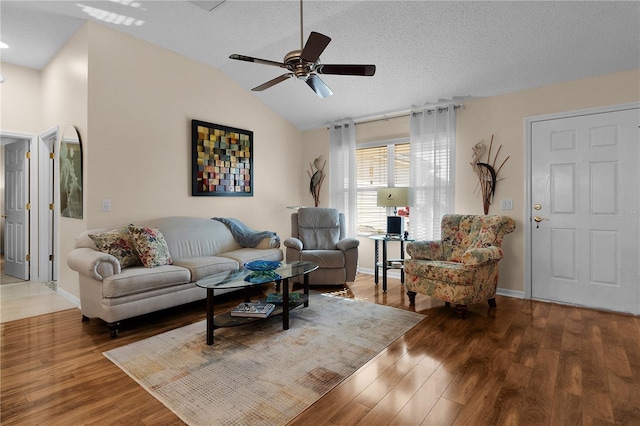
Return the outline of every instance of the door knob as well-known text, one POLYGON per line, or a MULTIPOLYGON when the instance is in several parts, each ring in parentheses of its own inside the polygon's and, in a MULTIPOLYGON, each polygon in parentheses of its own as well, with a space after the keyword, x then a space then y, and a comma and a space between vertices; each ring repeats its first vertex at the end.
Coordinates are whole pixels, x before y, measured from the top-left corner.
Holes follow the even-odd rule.
POLYGON ((539 228, 539 224, 540 222, 545 220, 549 220, 548 218, 544 218, 539 216, 536 216, 532 219, 536 222, 536 228, 539 228))

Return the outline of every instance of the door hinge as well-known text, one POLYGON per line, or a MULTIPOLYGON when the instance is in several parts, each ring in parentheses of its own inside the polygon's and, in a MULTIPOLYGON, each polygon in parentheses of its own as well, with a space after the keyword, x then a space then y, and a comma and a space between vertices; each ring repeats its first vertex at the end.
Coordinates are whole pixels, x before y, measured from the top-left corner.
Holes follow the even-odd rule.
POLYGON ((49 261, 53 261, 54 260, 54 256, 55 255, 51 254, 49 256, 49 261))
POLYGON ((55 155, 54 152, 50 152, 49 157, 51 159, 55 159, 55 155))
POLYGON ((26 258, 25 256, 26 261, 30 261, 30 254, 26 254, 26 258))
POLYGON ((29 151, 27 152, 26 153, 26 158, 29 159, 31 158, 31 155, 29 151))
POLYGON ((25 207, 26 210, 30 210, 30 203, 27 203, 25 207))
POLYGON ((55 203, 50 203, 49 206, 49 210, 54 210, 55 205, 53 204, 55 203))

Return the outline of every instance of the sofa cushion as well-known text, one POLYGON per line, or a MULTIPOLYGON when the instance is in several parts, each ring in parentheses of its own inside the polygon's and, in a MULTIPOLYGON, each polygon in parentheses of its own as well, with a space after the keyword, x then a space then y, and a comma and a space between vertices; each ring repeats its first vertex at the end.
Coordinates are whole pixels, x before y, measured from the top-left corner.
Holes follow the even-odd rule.
POLYGON ((202 257, 183 259, 177 259, 173 261, 174 265, 183 267, 189 270, 191 275, 191 281, 194 282, 210 275, 225 271, 231 271, 238 270, 240 266, 237 261, 226 257, 210 256, 202 257))
POLYGON ((345 257, 343 252, 339 250, 306 250, 301 252, 301 261, 309 261, 318 264, 319 268, 345 268, 345 257))
POLYGON ((299 238, 303 243, 304 250, 335 250, 340 237, 340 226, 339 213, 336 209, 328 208, 302 208, 298 210, 298 228, 299 238))
POLYGON ((170 265, 164 265, 153 268, 137 267, 127 268, 120 273, 103 279, 103 296, 109 298, 119 297, 136 293, 149 291, 153 289, 171 286, 190 282, 190 274, 189 270, 178 266, 170 265))
POLYGON ((233 260, 237 262, 241 269, 243 264, 251 261, 260 260, 279 261, 283 260, 282 250, 276 248, 268 249, 242 248, 241 249, 235 250, 225 253, 220 254, 221 257, 225 257, 233 260))
POLYGON ((472 278, 475 269, 465 267, 462 263, 442 261, 424 261, 409 259, 404 261, 405 274, 430 280, 438 281, 460 285, 473 285, 472 278))
POLYGON ((137 254, 128 229, 127 227, 121 227, 119 228, 110 230, 105 232, 88 234, 98 250, 113 256, 120 262, 121 268, 142 265, 142 262, 137 254))
POLYGON ((213 256, 241 248, 234 238, 226 225, 220 222, 205 218, 185 217, 165 217, 142 222, 141 225, 158 228, 163 233, 173 259, 182 259, 213 256))
POLYGON ((148 268, 164 265, 171 265, 172 259, 168 247, 163 235, 158 228, 152 228, 140 226, 129 225, 129 230, 137 253, 144 266, 148 268))

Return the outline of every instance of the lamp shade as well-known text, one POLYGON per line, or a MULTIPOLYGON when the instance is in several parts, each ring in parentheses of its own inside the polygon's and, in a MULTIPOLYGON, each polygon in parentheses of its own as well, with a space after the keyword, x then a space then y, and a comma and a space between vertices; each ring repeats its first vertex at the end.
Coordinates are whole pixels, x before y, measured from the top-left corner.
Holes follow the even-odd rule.
POLYGON ((409 188, 405 187, 392 187, 388 188, 382 188, 378 189, 377 194, 377 206, 382 207, 403 207, 409 205, 409 188))

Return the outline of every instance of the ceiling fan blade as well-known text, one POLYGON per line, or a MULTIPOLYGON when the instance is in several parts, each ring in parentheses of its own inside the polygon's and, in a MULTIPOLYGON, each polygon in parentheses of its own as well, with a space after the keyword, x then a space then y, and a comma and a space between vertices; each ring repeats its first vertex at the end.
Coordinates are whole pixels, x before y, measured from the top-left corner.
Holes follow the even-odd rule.
POLYGON ((282 68, 286 68, 285 64, 283 63, 268 60, 257 58, 237 54, 233 54, 228 57, 231 59, 257 63, 262 64, 281 67, 282 68))
POLYGON ((376 69, 376 65, 366 65, 344 64, 320 64, 315 67, 314 71, 320 74, 350 75, 359 76, 374 76, 376 69))
POLYGON ((312 31, 304 47, 300 56, 302 60, 309 62, 316 62, 331 40, 331 38, 325 35, 312 31))
POLYGON ((306 82, 314 91, 320 98, 324 98, 332 95, 333 93, 329 88, 318 76, 314 74, 310 74, 306 80, 306 82))
POLYGON ((288 79, 294 75, 295 74, 289 73, 287 73, 275 78, 252 89, 252 91, 262 91, 288 79))

